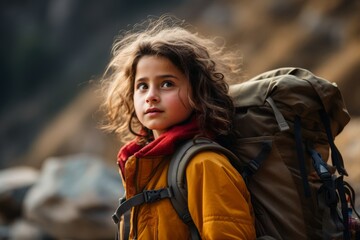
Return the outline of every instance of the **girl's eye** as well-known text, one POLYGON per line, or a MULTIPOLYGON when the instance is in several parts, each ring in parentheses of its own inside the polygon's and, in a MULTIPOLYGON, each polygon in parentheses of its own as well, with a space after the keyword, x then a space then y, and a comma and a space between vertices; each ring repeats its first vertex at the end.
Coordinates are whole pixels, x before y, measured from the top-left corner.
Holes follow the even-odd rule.
POLYGON ((162 83, 162 87, 164 88, 168 88, 174 86, 174 84, 170 81, 165 81, 162 83))
POLYGON ((136 85, 136 89, 143 90, 147 89, 148 87, 146 83, 141 82, 136 85))

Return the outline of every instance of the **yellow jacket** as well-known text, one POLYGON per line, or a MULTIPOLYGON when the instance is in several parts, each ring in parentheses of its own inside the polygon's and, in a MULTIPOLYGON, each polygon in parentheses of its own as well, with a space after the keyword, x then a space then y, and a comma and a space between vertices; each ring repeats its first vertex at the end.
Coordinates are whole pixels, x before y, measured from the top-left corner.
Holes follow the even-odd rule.
MULTIPOLYGON (((238 172, 233 168, 225 156, 211 151, 206 151, 198 154, 191 160, 186 170, 186 176, 188 188, 188 205, 191 216, 200 234, 202 239, 256 239, 255 232, 254 221, 250 199, 250 195, 242 178, 238 172)), ((130 239, 144 239, 148 240, 153 239, 190 239, 190 233, 187 226, 178 216, 169 199, 164 199, 149 204, 145 204, 132 208, 131 215, 130 239)), ((126 161, 125 168, 125 176, 122 176, 126 192, 126 198, 129 199, 136 194, 146 190, 158 189, 167 187, 167 173, 170 160, 169 156, 146 157, 138 158, 132 156, 126 161)))

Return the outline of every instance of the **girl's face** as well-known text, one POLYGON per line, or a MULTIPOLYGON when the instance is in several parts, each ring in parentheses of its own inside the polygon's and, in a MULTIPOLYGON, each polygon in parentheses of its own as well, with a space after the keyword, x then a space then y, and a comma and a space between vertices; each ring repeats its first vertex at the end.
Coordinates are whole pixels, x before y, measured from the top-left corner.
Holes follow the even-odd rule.
POLYGON ((144 56, 139 61, 136 68, 136 72, 134 84, 134 106, 137 117, 143 126, 153 131, 153 134, 155 138, 165 132, 171 127, 189 118, 193 110, 189 102, 189 97, 191 97, 191 89, 189 79, 168 59, 164 57, 154 56, 144 56))

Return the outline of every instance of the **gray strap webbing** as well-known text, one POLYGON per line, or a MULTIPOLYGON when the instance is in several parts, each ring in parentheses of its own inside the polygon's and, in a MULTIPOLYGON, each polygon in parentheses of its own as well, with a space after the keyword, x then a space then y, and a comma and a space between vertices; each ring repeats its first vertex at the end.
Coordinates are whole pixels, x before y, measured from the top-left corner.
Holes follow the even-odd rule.
POLYGON ((130 230, 130 211, 126 211, 128 212, 125 212, 123 216, 124 216, 124 239, 128 239, 129 238, 130 230))
POLYGON ((133 207, 144 203, 152 203, 152 202, 166 198, 171 198, 172 196, 172 192, 170 188, 161 188, 163 189, 153 190, 146 190, 141 193, 140 193, 125 201, 121 204, 119 206, 115 212, 112 216, 114 223, 118 224, 122 215, 133 207))
POLYGON ((269 98, 266 98, 266 102, 268 102, 271 107, 272 108, 277 122, 279 127, 280 131, 285 131, 290 129, 289 125, 288 124, 282 114, 278 108, 277 108, 275 103, 271 97, 267 97, 269 98))

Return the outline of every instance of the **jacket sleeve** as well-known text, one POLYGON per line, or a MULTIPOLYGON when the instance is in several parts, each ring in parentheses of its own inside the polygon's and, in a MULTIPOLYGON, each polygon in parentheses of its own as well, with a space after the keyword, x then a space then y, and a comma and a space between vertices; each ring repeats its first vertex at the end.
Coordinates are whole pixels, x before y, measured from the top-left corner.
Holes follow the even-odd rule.
POLYGON ((186 170, 188 193, 188 204, 190 213, 198 229, 202 239, 254 239, 256 238, 252 208, 250 199, 250 195, 241 176, 231 165, 226 157, 214 152, 208 151, 197 154, 190 162, 186 170))

